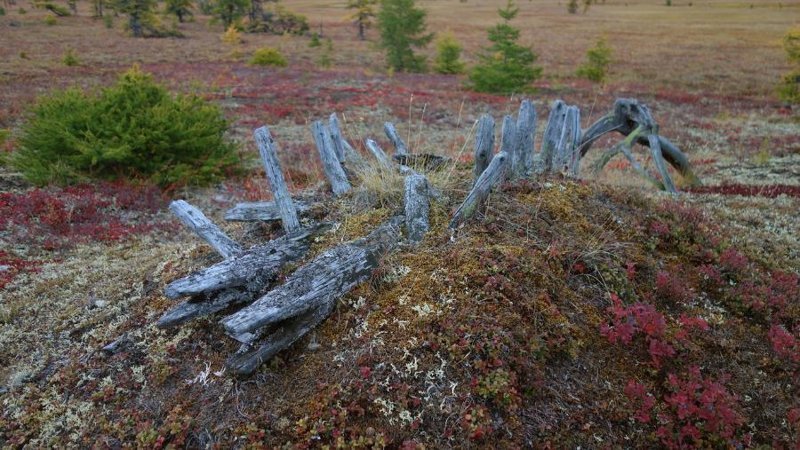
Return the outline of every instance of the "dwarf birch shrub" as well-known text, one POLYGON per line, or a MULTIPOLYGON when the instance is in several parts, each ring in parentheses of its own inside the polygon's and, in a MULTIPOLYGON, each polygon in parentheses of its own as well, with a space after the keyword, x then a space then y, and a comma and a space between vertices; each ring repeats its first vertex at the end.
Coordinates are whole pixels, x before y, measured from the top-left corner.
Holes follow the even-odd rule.
POLYGON ((37 101, 21 131, 18 150, 11 158, 13 166, 32 182, 38 185, 53 183, 65 184, 94 179, 120 179, 129 178, 146 179, 163 186, 174 184, 207 184, 234 170, 239 162, 234 145, 226 140, 225 134, 228 124, 220 109, 196 96, 186 95, 173 96, 163 87, 154 82, 152 76, 135 67, 122 75, 113 86, 94 93, 73 89, 56 92, 37 101))

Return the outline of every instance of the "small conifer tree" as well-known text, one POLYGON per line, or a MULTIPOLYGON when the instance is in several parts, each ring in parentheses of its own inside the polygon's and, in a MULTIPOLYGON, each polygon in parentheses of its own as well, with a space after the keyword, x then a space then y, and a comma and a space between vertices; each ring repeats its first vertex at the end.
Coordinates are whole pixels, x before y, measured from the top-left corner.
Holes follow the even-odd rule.
POLYGON ((168 14, 174 15, 181 24, 186 19, 193 15, 192 10, 192 0, 165 0, 165 12, 168 14))
POLYGON ((387 61, 391 70, 401 71, 420 72, 425 70, 425 57, 414 54, 413 48, 421 48, 427 45, 433 38, 433 33, 425 33, 426 27, 425 23, 426 11, 416 7, 414 0, 381 0, 381 8, 378 14, 378 25, 381 37, 380 45, 386 52, 387 61))
POLYGON ((533 65, 538 58, 529 47, 522 46, 517 43, 520 31, 508 24, 518 13, 518 8, 515 8, 512 0, 508 0, 506 8, 497 10, 503 22, 493 27, 488 30, 488 38, 492 43, 479 57, 480 63, 469 73, 473 89, 480 92, 503 93, 519 92, 529 90, 529 84, 541 76, 542 69, 533 65))
POLYGON ((457 42, 452 34, 449 33, 442 36, 437 42, 437 54, 434 66, 435 71, 442 74, 459 74, 464 72, 464 64, 460 59, 462 49, 461 45, 457 42))
POLYGON ((604 81, 611 61, 611 48, 606 44, 605 40, 601 39, 596 42, 594 47, 588 50, 586 55, 587 61, 577 69, 577 76, 585 78, 595 82, 600 82, 604 81))
POLYGON ((217 19, 221 21, 226 29, 241 19, 245 15, 250 4, 249 0, 216 0, 213 8, 213 12, 217 19))
POLYGON ((366 29, 372 25, 372 20, 375 16, 374 6, 375 6, 378 0, 349 0, 347 6, 348 9, 354 9, 355 11, 351 17, 354 21, 358 28, 358 33, 359 39, 363 40, 367 37, 365 35, 366 29))

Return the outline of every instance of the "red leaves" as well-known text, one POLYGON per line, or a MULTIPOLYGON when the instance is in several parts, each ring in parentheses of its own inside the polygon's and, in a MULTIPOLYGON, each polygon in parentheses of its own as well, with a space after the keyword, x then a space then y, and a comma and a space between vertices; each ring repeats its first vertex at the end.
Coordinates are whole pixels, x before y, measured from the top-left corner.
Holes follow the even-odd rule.
POLYGON ((137 212, 153 213, 163 205, 161 194, 156 188, 133 186, 120 183, 101 183, 96 185, 83 185, 67 187, 62 189, 35 189, 22 193, 0 193, 0 217, 7 218, 0 225, 0 231, 6 231, 19 241, 37 243, 48 249, 62 248, 81 241, 118 241, 128 234, 145 232, 155 228, 151 223, 132 223, 137 212))
POLYGON ((783 326, 773 324, 768 333, 768 337, 771 343, 773 349, 780 357, 788 360, 794 363, 800 363, 800 342, 795 336, 795 335, 787 331, 783 326))
POLYGON ((673 357, 676 353, 674 347, 665 339, 666 323, 664 316, 652 305, 639 302, 626 307, 622 305, 620 298, 615 294, 611 294, 612 306, 607 309, 613 316, 611 325, 603 324, 600 329, 601 335, 607 338, 611 344, 620 343, 629 345, 638 334, 643 335, 653 364, 657 368, 662 366, 664 359, 673 357))

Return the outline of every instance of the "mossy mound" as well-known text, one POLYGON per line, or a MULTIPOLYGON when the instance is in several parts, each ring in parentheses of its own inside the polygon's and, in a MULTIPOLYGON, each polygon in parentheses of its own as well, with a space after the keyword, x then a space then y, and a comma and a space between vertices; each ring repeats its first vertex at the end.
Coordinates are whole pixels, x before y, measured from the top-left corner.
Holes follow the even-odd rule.
MULTIPOLYGON (((163 284, 209 261, 195 250, 131 276, 149 283, 113 334, 130 333, 134 342, 127 351, 111 357, 74 355, 49 371, 60 383, 30 383, 9 393, 0 424, 9 443, 136 442, 142 445, 201 446, 213 441, 223 446, 266 447, 491 447, 656 446, 719 447, 756 444, 787 446, 797 437, 798 316, 798 276, 778 270, 779 260, 768 261, 738 247, 711 218, 678 199, 648 199, 634 192, 555 179, 503 187, 491 196, 482 215, 454 233, 447 229, 449 213, 469 181, 445 193, 454 199, 433 207, 432 229, 420 246, 392 253, 372 279, 341 300, 335 313, 313 333, 265 365, 251 378, 237 381, 221 371, 224 356, 235 350, 212 320, 197 321, 180 330, 164 333, 147 324, 170 306, 159 293, 163 284), (67 399, 56 418, 47 402, 54 396, 67 399)), ((362 235, 392 213, 389 206, 346 217, 353 207, 343 200, 333 206, 328 218, 343 223, 319 241, 312 254, 341 241, 362 235)), ((98 348, 107 336, 78 336, 81 348, 98 348)))

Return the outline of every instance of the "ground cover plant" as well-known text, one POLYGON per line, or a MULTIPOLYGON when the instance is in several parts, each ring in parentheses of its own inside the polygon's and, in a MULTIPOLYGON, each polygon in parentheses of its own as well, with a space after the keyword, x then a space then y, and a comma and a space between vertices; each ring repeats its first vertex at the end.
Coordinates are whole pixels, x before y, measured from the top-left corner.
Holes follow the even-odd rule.
MULTIPOLYGON (((240 33, 234 47, 219 38, 226 29, 196 6, 193 21, 177 24, 184 39, 138 39, 93 17, 95 5, 77 1, 77 12, 46 25, 50 12, 19 0, 0 19, 5 46, 0 46, 0 338, 0 447, 249 447, 479 447, 794 448, 800 439, 798 306, 800 150, 797 109, 777 97, 776 86, 791 69, 781 42, 800 5, 724 1, 595 3, 583 14, 568 14, 564 3, 541 0, 518 3, 519 44, 535 47, 543 77, 532 83, 541 132, 552 101, 559 98, 582 107, 584 127, 599 117, 618 96, 635 97, 650 106, 664 134, 686 151, 703 184, 674 197, 659 193, 634 175, 627 160, 614 159, 596 176, 588 160, 579 180, 555 176, 499 187, 476 218, 451 235, 447 221, 471 185, 475 123, 483 112, 498 118, 517 111, 520 97, 473 92, 465 75, 388 73, 376 30, 366 28, 362 41, 345 4, 302 0, 289 4, 331 48, 326 67, 319 64, 323 48, 308 46, 311 37, 240 33), (22 148, 23 130, 36 97, 75 85, 88 90, 108 88, 135 62, 168 91, 197 95, 221 109, 243 154, 256 156, 251 129, 268 123, 281 147, 278 154, 291 192, 324 201, 310 217, 339 223, 314 243, 308 259, 337 243, 363 236, 402 204, 402 177, 377 174, 359 191, 336 201, 329 198, 308 125, 337 111, 346 137, 366 158, 365 137, 391 150, 381 126, 391 120, 413 152, 445 154, 456 162, 430 178, 444 196, 432 204, 432 230, 418 247, 389 254, 376 275, 345 297, 322 327, 245 379, 223 371, 226 356, 237 350, 213 319, 198 320, 176 330, 160 330, 153 323, 175 303, 162 294, 167 283, 219 260, 211 250, 181 228, 165 209, 169 199, 186 198, 238 240, 252 246, 282 234, 277 225, 224 223, 221 213, 237 202, 271 199, 258 159, 244 156, 244 176, 227 176, 204 188, 121 182, 36 187, 9 163, 22 148), (601 36, 615 52, 603 84, 583 80, 575 72, 601 36), (284 68, 249 65, 249 57, 262 46, 280 49, 290 64, 284 68), (99 349, 122 336, 120 351, 112 355, 99 349), (63 64, 69 50, 78 58, 78 65, 63 64)), ((453 33, 467 69, 475 65, 503 2, 420 2, 429 31, 453 33)), ((645 169, 654 170, 645 152, 633 150, 645 169)), ((438 48, 419 51, 433 62, 438 48)), ((589 157, 612 144, 603 139, 589 157)))

